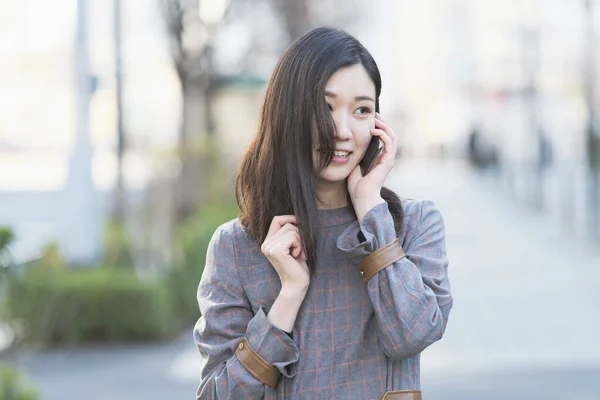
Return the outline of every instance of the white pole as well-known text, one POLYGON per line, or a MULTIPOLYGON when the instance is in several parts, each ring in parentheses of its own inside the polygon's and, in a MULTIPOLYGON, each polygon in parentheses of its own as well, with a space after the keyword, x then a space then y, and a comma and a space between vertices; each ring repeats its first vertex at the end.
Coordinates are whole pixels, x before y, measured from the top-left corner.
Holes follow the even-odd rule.
POLYGON ((86 0, 77 0, 77 22, 75 46, 76 131, 74 148, 69 160, 69 174, 66 186, 62 191, 61 227, 63 231, 62 243, 64 255, 70 264, 88 265, 97 261, 100 254, 100 221, 102 217, 97 195, 92 178, 92 163, 93 151, 90 139, 89 124, 89 103, 93 93, 93 80, 89 73, 89 56, 87 50, 87 13, 86 0))

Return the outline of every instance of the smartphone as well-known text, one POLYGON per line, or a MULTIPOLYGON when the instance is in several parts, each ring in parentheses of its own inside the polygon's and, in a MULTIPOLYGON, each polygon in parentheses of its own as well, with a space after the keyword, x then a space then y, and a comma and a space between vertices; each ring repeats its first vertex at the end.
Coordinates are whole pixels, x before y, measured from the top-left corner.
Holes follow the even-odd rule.
POLYGON ((372 167, 372 165, 377 158, 381 152, 382 148, 379 138, 375 136, 373 136, 363 157, 359 164, 361 169, 362 175, 366 175, 372 167))

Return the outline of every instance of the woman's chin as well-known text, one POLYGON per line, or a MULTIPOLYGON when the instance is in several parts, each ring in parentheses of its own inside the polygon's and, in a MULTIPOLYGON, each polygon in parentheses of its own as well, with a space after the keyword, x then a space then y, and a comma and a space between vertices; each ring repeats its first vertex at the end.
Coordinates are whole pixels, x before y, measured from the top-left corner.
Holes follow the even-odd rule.
POLYGON ((350 172, 345 169, 339 168, 334 168, 338 170, 329 170, 329 166, 327 170, 319 176, 321 181, 333 183, 345 181, 349 176, 350 172))

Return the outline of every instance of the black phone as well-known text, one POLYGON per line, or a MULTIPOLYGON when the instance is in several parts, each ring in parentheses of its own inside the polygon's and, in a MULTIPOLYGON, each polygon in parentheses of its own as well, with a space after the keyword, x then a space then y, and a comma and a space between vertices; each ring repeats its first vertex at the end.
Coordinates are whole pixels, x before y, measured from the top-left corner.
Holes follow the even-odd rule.
POLYGON ((366 175, 370 170, 373 163, 379 155, 381 151, 382 147, 380 143, 379 137, 373 136, 363 157, 359 164, 361 169, 362 175, 366 175))

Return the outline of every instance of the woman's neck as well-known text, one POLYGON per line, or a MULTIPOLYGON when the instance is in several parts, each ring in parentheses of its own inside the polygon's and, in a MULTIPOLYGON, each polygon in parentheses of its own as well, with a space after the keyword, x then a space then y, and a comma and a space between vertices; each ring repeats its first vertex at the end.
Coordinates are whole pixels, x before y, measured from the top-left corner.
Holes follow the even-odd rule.
POLYGON ((348 205, 347 186, 345 181, 341 182, 320 182, 317 187, 318 197, 321 201, 318 201, 318 209, 335 209, 344 207, 348 205))

